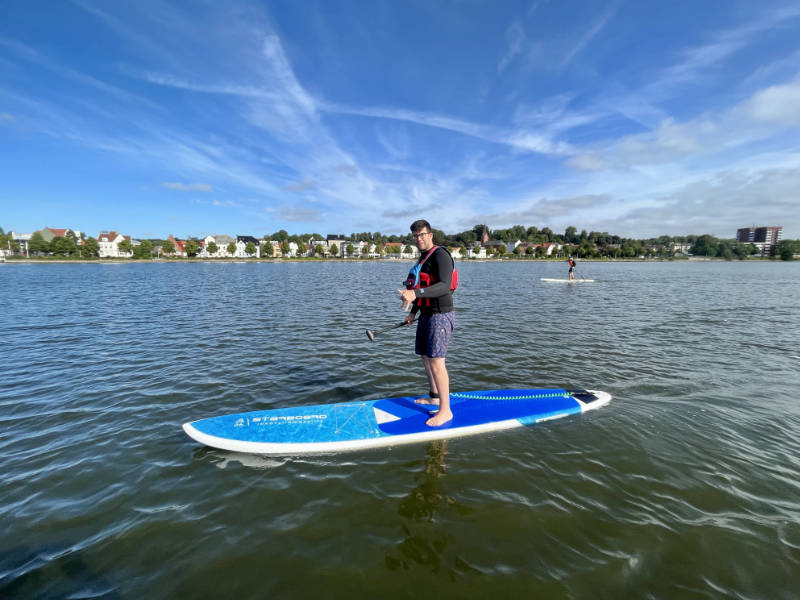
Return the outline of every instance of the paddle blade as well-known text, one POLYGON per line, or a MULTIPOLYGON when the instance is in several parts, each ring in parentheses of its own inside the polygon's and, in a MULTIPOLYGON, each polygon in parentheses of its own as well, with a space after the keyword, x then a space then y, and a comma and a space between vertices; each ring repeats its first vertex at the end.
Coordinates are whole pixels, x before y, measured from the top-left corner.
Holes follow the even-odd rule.
POLYGON ((374 341, 374 334, 371 330, 367 329, 366 330, 366 334, 370 341, 374 341))

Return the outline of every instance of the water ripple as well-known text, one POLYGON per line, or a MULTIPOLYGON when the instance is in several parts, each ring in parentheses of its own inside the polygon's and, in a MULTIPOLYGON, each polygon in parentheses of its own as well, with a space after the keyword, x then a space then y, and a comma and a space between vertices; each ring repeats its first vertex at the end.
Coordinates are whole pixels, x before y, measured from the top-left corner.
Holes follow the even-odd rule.
POLYGON ((796 402, 799 270, 795 263, 587 263, 580 267, 598 283, 577 286, 542 285, 539 278, 563 275, 563 265, 538 262, 462 263, 456 329, 448 363, 454 390, 534 386, 602 388, 615 395, 611 406, 585 415, 491 435, 338 455, 268 458, 200 448, 179 430, 185 420, 228 412, 422 393, 428 386, 412 349, 413 329, 398 329, 369 342, 363 330, 392 324, 402 317, 394 292, 407 263, 365 261, 351 264, 242 263, 198 264, 4 265, 0 290, 5 377, 0 394, 0 503, 7 540, 0 554, 0 597, 200 597, 234 595, 245 598, 332 596, 410 597, 420 590, 457 597, 532 595, 551 598, 684 597, 792 598, 800 585, 800 405, 796 402), (12 291, 21 289, 37 302, 18 302, 12 291))

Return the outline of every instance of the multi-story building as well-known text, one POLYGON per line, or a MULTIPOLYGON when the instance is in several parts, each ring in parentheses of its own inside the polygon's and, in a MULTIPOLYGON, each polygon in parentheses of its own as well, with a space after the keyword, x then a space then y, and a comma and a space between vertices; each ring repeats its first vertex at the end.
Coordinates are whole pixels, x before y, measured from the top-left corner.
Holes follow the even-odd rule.
POLYGON ((97 255, 101 258, 111 258, 130 257, 133 255, 132 251, 125 252, 119 249, 119 244, 125 240, 131 241, 130 236, 124 236, 115 231, 104 231, 99 233, 97 239, 99 247, 97 255))
POLYGON ((741 228, 737 230, 736 241, 743 243, 752 243, 758 248, 761 255, 764 256, 769 255, 782 237, 782 226, 762 226, 754 227, 741 228))

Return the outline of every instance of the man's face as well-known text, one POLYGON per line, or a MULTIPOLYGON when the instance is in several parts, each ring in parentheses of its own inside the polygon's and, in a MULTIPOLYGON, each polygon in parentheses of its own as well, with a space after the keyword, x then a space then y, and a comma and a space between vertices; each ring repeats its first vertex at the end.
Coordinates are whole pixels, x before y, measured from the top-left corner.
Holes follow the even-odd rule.
POLYGON ((412 236, 418 249, 422 252, 429 250, 433 245, 433 239, 432 232, 426 228, 426 229, 412 234, 412 236))

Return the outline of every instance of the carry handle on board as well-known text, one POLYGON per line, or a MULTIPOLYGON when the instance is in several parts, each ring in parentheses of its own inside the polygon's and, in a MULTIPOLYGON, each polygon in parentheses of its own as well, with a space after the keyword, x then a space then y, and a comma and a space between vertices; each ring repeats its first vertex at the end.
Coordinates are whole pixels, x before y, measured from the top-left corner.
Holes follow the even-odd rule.
POLYGON ((398 328, 407 324, 404 319, 404 321, 388 327, 375 331, 366 328, 366 334, 370 341, 374 341, 374 336, 398 328))

